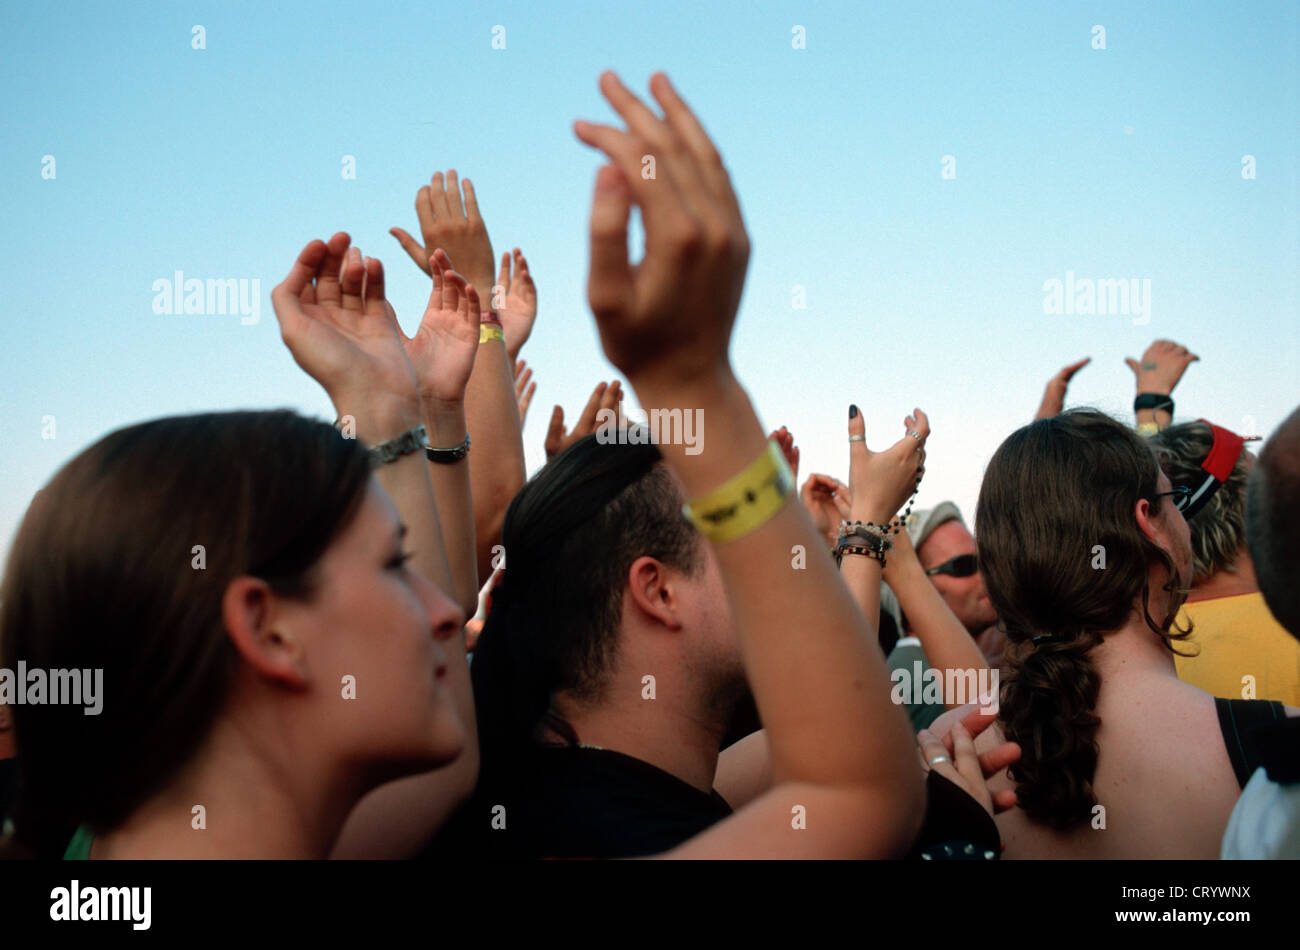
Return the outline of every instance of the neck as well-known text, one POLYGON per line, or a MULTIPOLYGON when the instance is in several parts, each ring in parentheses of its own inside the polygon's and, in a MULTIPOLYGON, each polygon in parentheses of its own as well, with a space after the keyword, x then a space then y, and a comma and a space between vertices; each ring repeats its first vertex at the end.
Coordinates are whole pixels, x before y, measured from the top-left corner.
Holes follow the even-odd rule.
POLYGON ((1193 602, 1247 594, 1258 593, 1259 589, 1253 567, 1253 563, 1246 548, 1242 544, 1237 553, 1233 570, 1219 568, 1203 580, 1196 583, 1187 602, 1193 602))
MULTIPOLYGON (((625 700, 606 700, 596 704, 580 703, 563 694, 556 695, 554 703, 555 711, 572 726, 580 742, 628 755, 652 765, 707 793, 713 788, 720 746, 732 712, 731 707, 710 709, 698 696, 671 695, 669 677, 661 676, 656 684, 656 699, 643 699, 640 679, 612 683, 604 695, 632 698, 625 700)), ((672 677, 675 682, 690 682, 690 677, 672 677)))
POLYGON ((298 757, 291 762, 280 747, 257 738, 269 731, 219 722, 210 741, 174 782, 135 811, 122 826, 94 841, 95 858, 159 858, 326 859, 353 805, 363 790, 357 787, 343 791, 337 778, 298 757), (200 805, 204 808, 202 828, 193 808, 200 805))
MULTIPOLYGON (((1104 684, 1110 676, 1120 673, 1127 675, 1140 671, 1177 677, 1174 656, 1162 639, 1147 625, 1140 600, 1134 605, 1124 626, 1105 634, 1101 643, 1089 653, 1104 684)), ((1158 623, 1169 609, 1169 596, 1160 587, 1164 580, 1151 580, 1149 611, 1158 623)))

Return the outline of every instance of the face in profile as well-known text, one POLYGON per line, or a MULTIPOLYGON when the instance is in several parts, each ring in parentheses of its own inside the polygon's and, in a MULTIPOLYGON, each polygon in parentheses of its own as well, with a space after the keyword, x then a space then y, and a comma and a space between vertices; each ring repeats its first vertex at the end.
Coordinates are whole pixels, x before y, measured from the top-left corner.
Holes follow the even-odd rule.
MULTIPOLYGON (((963 578, 950 573, 934 573, 928 577, 953 613, 972 635, 976 635, 997 622, 997 616, 991 604, 982 575, 978 571, 963 578)), ((930 570, 962 555, 976 556, 976 544, 974 538, 961 522, 951 519, 931 531, 917 552, 923 568, 930 570)))
MULTIPOLYGON (((1159 508, 1153 510, 1151 518, 1160 525, 1168 542, 1156 541, 1171 557, 1178 573, 1177 586, 1185 588, 1191 585, 1193 574, 1193 556, 1190 529, 1181 511, 1177 508, 1172 496, 1166 494, 1160 498, 1159 508)), ((1169 492, 1173 487, 1168 477, 1162 472, 1158 475, 1157 492, 1169 492)))
POLYGON ((307 602, 291 607, 293 628, 303 631, 304 653, 316 721, 336 741, 346 763, 379 780, 441 765, 457 757, 465 742, 465 733, 447 684, 447 653, 443 645, 451 636, 460 636, 465 618, 459 608, 432 583, 410 569, 404 558, 407 549, 396 508, 373 477, 357 514, 319 561, 315 592, 307 602))

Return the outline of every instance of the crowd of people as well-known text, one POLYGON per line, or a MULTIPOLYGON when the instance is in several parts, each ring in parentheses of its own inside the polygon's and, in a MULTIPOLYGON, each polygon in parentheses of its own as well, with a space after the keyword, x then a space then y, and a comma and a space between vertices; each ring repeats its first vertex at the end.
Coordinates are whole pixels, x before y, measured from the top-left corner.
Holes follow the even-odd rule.
POLYGON ((605 156, 591 198, 588 297, 604 353, 648 412, 678 424, 646 428, 624 415, 621 382, 601 383, 570 426, 557 405, 545 437, 546 465, 527 478, 521 430, 536 388, 522 354, 539 312, 534 278, 519 248, 495 258, 471 180, 437 172, 415 197, 420 233, 391 232, 432 285, 416 335, 406 338, 385 295, 385 268, 342 233, 308 242, 271 297, 286 348, 334 404, 334 425, 287 411, 221 412, 155 419, 111 432, 66 464, 33 499, 11 547, 0 598, 0 800, 6 855, 60 858, 910 858, 915 859, 1300 857, 1300 408, 1254 454, 1246 438, 1205 420, 1174 425, 1173 390, 1197 355, 1161 339, 1135 360, 1134 420, 1064 406, 1075 362, 1049 380, 1036 419, 1008 434, 987 465, 971 527, 952 501, 913 510, 926 468, 929 416, 913 407, 896 441, 869 448, 861 411, 846 411, 847 480, 816 472, 798 484, 799 450, 787 428, 767 433, 728 357, 750 249, 740 204, 716 146, 665 75, 651 77, 654 110, 608 72, 599 81, 622 126, 576 122, 576 137, 605 156), (16 671, 103 671, 102 709, 15 693, 16 671), (629 262, 627 227, 634 206, 645 229, 643 260, 629 262), (703 451, 678 436, 697 412, 708 435, 703 451), (645 154, 657 156, 657 178, 640 175, 645 154))

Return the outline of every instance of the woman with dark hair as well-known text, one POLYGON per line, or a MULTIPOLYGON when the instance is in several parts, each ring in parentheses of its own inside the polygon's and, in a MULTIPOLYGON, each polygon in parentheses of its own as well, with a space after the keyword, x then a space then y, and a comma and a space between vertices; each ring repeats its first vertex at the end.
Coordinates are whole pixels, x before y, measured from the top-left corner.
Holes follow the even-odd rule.
POLYGON ((457 584, 446 562, 425 452, 419 448, 422 420, 442 438, 460 438, 449 405, 432 406, 420 380, 432 374, 451 403, 463 390, 478 340, 477 306, 462 279, 440 266, 426 321, 450 327, 453 339, 412 365, 382 294, 382 269, 338 236, 306 247, 289 278, 271 293, 284 338, 296 360, 325 387, 349 432, 284 411, 223 413, 161 419, 116 430, 73 459, 38 493, 17 534, 0 594, 0 652, 6 669, 94 671, 103 681, 97 708, 19 703, 13 707, 20 770, 15 839, 38 854, 85 858, 260 857, 324 858, 346 837, 353 853, 393 853, 403 834, 422 840, 471 788, 477 764, 457 584), (390 817, 396 831, 356 805, 369 792, 392 798, 392 780, 419 772, 420 809, 390 817))
POLYGON ((1010 675, 1001 695, 1000 730, 1023 748, 1021 759, 1008 770, 1021 806, 998 817, 1009 857, 1154 858, 1214 858, 1227 820, 1252 766, 1240 737, 1252 721, 1298 714, 1275 703, 1219 700, 1178 679, 1174 663, 1175 647, 1188 633, 1173 626, 1193 573, 1188 526, 1148 444, 1130 429, 1098 411, 1078 410, 1036 421, 1012 434, 992 456, 981 489, 976 520, 979 559, 993 604, 1012 644, 1010 675))

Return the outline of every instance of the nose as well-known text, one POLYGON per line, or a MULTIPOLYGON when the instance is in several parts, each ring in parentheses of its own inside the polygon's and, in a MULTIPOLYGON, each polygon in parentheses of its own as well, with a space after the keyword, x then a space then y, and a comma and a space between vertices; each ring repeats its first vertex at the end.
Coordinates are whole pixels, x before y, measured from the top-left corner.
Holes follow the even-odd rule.
POLYGON ((422 599, 430 617, 432 632, 435 640, 443 641, 460 634, 466 622, 464 611, 432 581, 421 578, 421 582, 424 589, 422 599))

